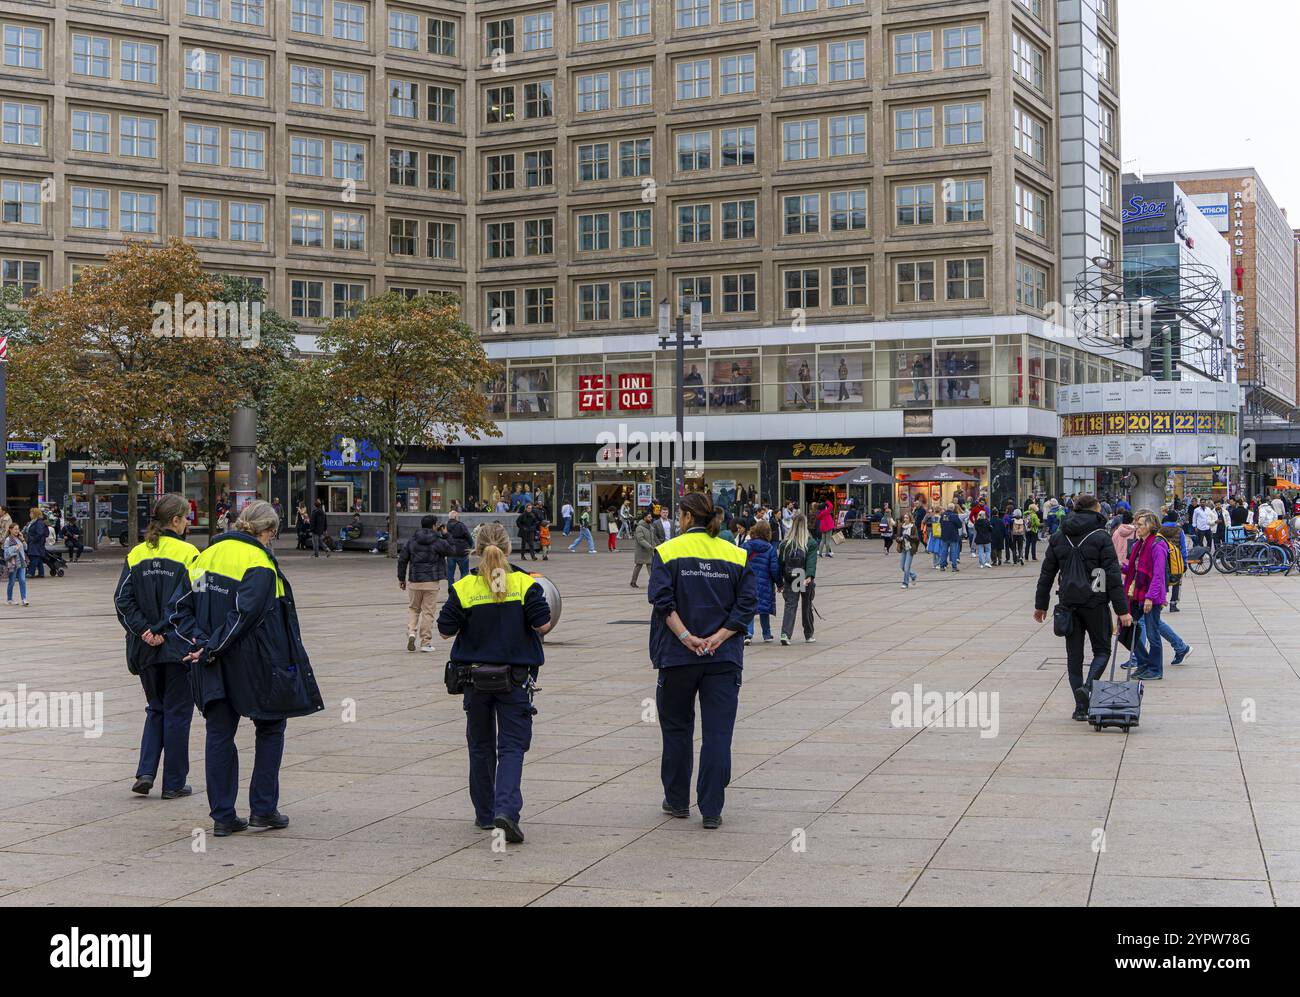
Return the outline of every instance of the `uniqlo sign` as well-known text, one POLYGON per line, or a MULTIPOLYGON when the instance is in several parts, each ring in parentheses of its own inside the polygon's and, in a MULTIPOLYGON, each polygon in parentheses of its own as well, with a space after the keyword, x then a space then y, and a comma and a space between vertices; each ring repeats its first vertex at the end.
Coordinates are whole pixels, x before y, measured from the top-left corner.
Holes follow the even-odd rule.
POLYGON ((605 375, 579 375, 579 410, 584 412, 595 411, 604 411, 608 406, 608 395, 605 375))
POLYGON ((648 373, 641 374, 619 374, 619 409, 624 410, 641 410, 653 408, 652 389, 652 375, 648 373))

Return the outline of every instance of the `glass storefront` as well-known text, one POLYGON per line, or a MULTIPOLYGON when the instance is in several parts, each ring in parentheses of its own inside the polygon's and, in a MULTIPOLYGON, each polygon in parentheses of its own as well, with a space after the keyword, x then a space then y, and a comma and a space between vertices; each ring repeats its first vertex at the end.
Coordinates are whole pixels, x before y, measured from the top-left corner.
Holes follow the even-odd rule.
POLYGON ((555 492, 556 470, 554 464, 508 466, 500 465, 484 466, 480 471, 480 500, 487 503, 490 511, 520 512, 527 502, 542 504, 552 517, 555 513, 555 492))
POLYGON ((634 511, 649 506, 655 501, 653 467, 639 468, 606 468, 594 465, 577 465, 574 472, 574 495, 581 499, 573 504, 594 513, 617 512, 626 500, 634 511))
POLYGON ((379 494, 381 477, 377 472, 357 471, 353 472, 328 472, 318 473, 315 484, 315 498, 321 499, 328 513, 350 513, 356 511, 367 513, 375 511, 373 503, 375 496, 379 494))
POLYGON ((895 509, 905 509, 913 505, 918 497, 923 498, 931 509, 936 505, 945 506, 955 500, 959 493, 967 503, 981 493, 988 493, 990 485, 990 464, 988 458, 983 459, 955 461, 947 465, 977 479, 977 481, 943 482, 911 481, 911 475, 915 472, 934 465, 934 459, 894 460, 893 469, 897 483, 895 487, 894 504, 895 509))
POLYGON ((1045 499, 1054 494, 1056 471, 1055 465, 1052 461, 1025 459, 1018 460, 1018 480, 1017 503, 1022 509, 1032 501, 1038 503, 1041 511, 1045 499))
POLYGON ((424 513, 445 514, 453 508, 460 508, 464 501, 464 471, 459 467, 441 467, 434 465, 410 465, 397 474, 396 510, 400 513, 424 513))
POLYGON ((858 464, 850 460, 840 461, 782 462, 780 466, 781 492, 781 502, 795 501, 797 509, 809 514, 811 507, 830 499, 838 510, 848 496, 847 486, 830 485, 827 481, 854 469, 858 464))
POLYGON ((708 462, 694 474, 688 473, 684 481, 685 492, 701 492, 709 494, 715 505, 725 510, 728 517, 735 515, 747 505, 756 507, 761 501, 759 488, 760 466, 759 462, 717 463, 708 462))
MULTIPOLYGON (((191 502, 193 525, 205 528, 209 527, 208 494, 208 471, 200 465, 186 464, 183 471, 182 495, 191 502)), ((229 505, 231 498, 229 492, 229 464, 219 464, 214 471, 215 497, 218 505, 229 505)), ((257 498, 270 501, 270 474, 268 469, 259 468, 257 474, 257 498)))

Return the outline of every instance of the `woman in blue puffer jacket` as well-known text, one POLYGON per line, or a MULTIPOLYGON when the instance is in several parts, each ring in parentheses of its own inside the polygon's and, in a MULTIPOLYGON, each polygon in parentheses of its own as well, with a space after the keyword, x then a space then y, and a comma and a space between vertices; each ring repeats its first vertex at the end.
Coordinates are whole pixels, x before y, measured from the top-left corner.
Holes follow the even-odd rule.
MULTIPOLYGON (((747 552, 748 566, 755 576, 757 593, 756 613, 760 620, 764 642, 770 642, 774 639, 771 629, 770 619, 776 608, 775 592, 781 589, 781 574, 776 547, 771 543, 771 529, 768 521, 762 520, 755 523, 748 533, 749 538, 743 546, 747 552)), ((752 617, 748 624, 745 644, 751 644, 754 626, 752 617)))

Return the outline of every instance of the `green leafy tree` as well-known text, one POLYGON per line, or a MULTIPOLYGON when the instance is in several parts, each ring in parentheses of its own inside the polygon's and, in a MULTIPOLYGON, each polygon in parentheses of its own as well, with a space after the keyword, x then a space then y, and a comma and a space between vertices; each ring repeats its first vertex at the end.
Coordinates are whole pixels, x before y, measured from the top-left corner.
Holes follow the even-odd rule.
MULTIPOLYGON (((347 427, 348 435, 366 439, 377 448, 387 479, 389 535, 396 540, 396 479, 411 448, 443 448, 465 435, 472 439, 501 435, 489 412, 484 386, 500 371, 487 357, 476 334, 461 318, 458 299, 448 294, 423 295, 409 300, 394 291, 364 301, 354 317, 333 320, 319 338, 324 396, 325 420, 335 427, 347 427)), ((389 543, 389 556, 396 556, 397 543, 389 543)))

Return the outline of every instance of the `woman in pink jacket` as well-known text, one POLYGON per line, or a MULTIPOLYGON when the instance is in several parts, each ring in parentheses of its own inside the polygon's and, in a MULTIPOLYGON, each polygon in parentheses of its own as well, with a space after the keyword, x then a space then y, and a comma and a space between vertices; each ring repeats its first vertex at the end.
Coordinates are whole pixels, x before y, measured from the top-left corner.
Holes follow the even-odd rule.
POLYGON ((825 557, 833 557, 831 535, 835 528, 835 516, 833 503, 828 499, 823 504, 818 513, 818 526, 820 534, 819 546, 825 557))
POLYGON ((1153 513, 1144 509, 1134 516, 1137 540, 1124 571, 1125 588, 1133 618, 1133 650, 1139 667, 1132 677, 1145 680, 1159 680, 1163 678, 1163 651, 1160 630, 1160 614, 1167 600, 1167 569, 1169 550, 1167 543, 1159 534, 1159 521, 1153 513))
POLYGON ((1112 535, 1113 542, 1121 569, 1127 566, 1129 544, 1135 539, 1136 529, 1133 524, 1133 514, 1127 510, 1122 513, 1122 521, 1116 526, 1112 535))

